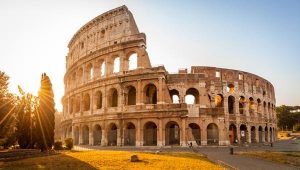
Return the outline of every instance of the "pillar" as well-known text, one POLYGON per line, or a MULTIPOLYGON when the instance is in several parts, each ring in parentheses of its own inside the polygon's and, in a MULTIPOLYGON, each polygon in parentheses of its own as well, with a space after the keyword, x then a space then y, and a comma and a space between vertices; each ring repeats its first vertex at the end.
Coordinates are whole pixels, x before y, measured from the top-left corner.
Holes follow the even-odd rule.
POLYGON ((136 146, 142 146, 141 143, 142 143, 141 140, 141 127, 140 123, 141 125, 141 121, 139 118, 137 121, 136 136, 136 146))
POLYGON ((187 145, 186 140, 187 142, 186 135, 186 120, 184 117, 182 120, 181 130, 182 128, 181 132, 182 131, 180 138, 181 142, 180 140, 180 145, 182 146, 186 146, 187 145))
POLYGON ((102 133, 101 142, 101 146, 107 146, 107 142, 106 133, 105 127, 103 125, 102 133))
POLYGON ((159 119, 158 131, 158 135, 157 146, 163 146, 165 142, 163 139, 164 138, 163 135, 163 128, 164 130, 163 126, 162 119, 159 119))
POLYGON ((141 80, 137 80, 137 98, 136 105, 140 105, 143 103, 142 99, 143 101, 142 97, 142 93, 141 80))
POLYGON ((79 142, 78 142, 80 146, 83 142, 82 129, 82 125, 80 125, 79 128, 79 142))
POLYGON ((120 126, 117 130, 117 146, 121 146, 122 142, 121 144, 122 141, 121 140, 121 131, 120 126))
POLYGON ((89 145, 94 145, 93 134, 93 128, 91 122, 89 125, 89 145))

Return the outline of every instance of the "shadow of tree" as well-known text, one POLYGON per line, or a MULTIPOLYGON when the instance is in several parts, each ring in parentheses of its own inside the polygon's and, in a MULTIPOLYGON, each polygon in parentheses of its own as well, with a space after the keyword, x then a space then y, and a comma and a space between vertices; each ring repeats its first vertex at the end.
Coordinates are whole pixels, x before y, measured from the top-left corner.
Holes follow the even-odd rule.
POLYGON ((90 170, 94 170, 98 169, 94 167, 87 163, 77 159, 73 157, 62 154, 58 154, 54 155, 46 156, 30 158, 19 160, 14 161, 0 162, 0 169, 15 170, 34 170, 38 169, 61 170, 74 170, 79 169, 90 170))

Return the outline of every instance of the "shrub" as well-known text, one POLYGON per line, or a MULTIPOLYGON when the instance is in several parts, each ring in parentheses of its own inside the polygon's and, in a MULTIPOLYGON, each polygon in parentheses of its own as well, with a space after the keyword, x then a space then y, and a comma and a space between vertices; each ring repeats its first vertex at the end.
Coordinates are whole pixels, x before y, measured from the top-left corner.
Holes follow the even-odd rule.
POLYGON ((73 148, 73 139, 72 138, 69 138, 65 139, 65 144, 67 149, 70 150, 73 148))
POLYGON ((62 150, 63 149, 62 145, 62 141, 55 141, 54 145, 54 149, 57 150, 62 150))

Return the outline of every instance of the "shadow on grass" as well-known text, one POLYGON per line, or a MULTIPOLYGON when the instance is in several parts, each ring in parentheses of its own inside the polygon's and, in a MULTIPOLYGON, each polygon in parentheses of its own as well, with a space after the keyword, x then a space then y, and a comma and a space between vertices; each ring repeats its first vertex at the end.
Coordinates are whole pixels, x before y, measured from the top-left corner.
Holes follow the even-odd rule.
POLYGON ((90 170, 94 170, 98 169, 94 167, 87 163, 77 159, 73 157, 62 154, 58 154, 54 155, 46 156, 30 158, 19 160, 14 161, 0 162, 0 170, 2 169, 9 170, 34 170, 38 169, 61 170, 75 170, 79 169, 90 170))

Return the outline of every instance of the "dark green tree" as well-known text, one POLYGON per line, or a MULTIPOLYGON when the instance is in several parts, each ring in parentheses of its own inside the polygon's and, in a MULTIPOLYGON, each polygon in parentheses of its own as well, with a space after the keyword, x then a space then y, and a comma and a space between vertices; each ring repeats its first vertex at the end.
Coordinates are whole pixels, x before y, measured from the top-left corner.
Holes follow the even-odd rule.
POLYGON ((4 146, 6 148, 10 146, 15 143, 15 132, 14 134, 15 128, 15 108, 14 104, 15 98, 9 91, 8 89, 9 81, 9 76, 6 75, 5 72, 0 71, 0 146, 4 146))
POLYGON ((278 122, 277 123, 279 129, 288 130, 292 130, 294 125, 296 125, 300 123, 300 113, 298 112, 293 112, 298 109, 299 109, 299 106, 289 106, 284 105, 277 107, 276 110, 278 122))
POLYGON ((18 143, 20 146, 20 148, 25 149, 34 148, 35 142, 35 113, 37 110, 37 106, 38 102, 37 101, 37 97, 36 97, 29 93, 24 92, 20 86, 18 86, 20 94, 21 94, 19 98, 18 99, 16 110, 16 134, 18 143))
POLYGON ((41 79, 41 85, 39 93, 39 108, 36 114, 36 126, 37 144, 41 151, 51 149, 54 143, 54 139, 55 113, 55 109, 54 96, 51 82, 49 78, 46 74, 47 73, 43 73, 41 79))

